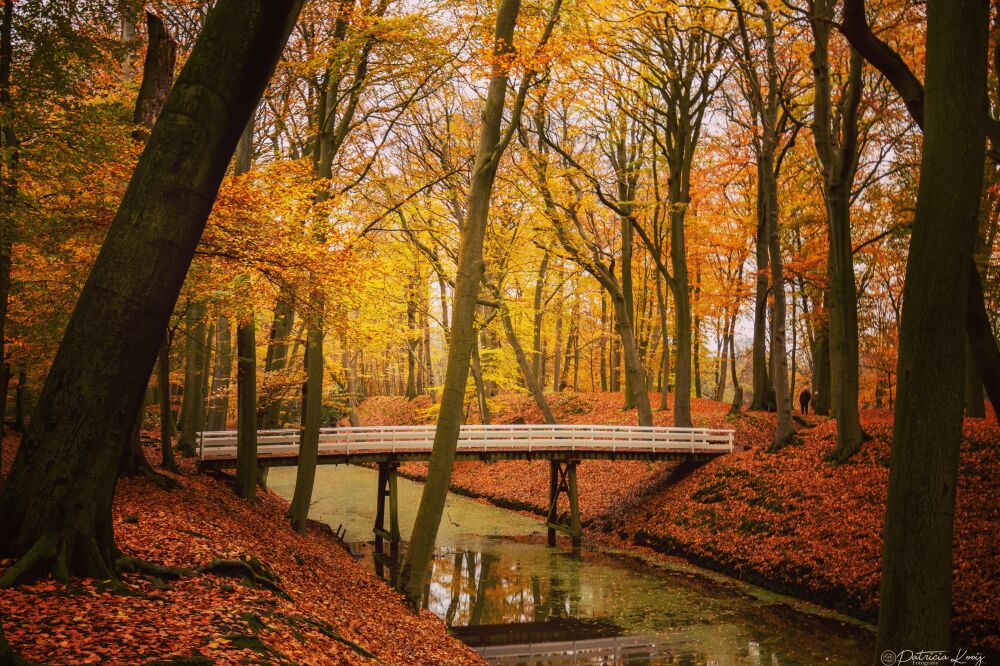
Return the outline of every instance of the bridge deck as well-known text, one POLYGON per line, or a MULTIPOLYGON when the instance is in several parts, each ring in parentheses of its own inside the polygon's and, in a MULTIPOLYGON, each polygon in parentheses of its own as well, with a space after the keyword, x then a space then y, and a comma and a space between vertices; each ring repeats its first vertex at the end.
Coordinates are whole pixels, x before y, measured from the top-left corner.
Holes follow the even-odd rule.
MULTIPOLYGON (((509 460, 518 459, 573 460, 596 459, 619 460, 704 460, 733 450, 733 430, 722 429, 595 425, 470 425, 462 426, 455 458, 461 460, 509 460)), ((319 464, 333 464, 429 460, 436 427, 429 426, 382 426, 321 429, 319 445, 319 464)), ((258 431, 258 458, 272 466, 292 466, 297 464, 300 433, 298 429, 258 431)), ((211 468, 233 467, 236 459, 236 431, 199 432, 199 456, 203 466, 211 468)))

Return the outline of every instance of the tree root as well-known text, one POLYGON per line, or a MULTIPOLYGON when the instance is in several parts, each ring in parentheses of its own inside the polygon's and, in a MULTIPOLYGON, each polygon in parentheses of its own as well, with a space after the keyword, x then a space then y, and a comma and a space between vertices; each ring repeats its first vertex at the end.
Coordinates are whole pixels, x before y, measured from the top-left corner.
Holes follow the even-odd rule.
POLYGON ((175 490, 181 488, 183 484, 169 476, 156 470, 150 466, 146 465, 141 467, 136 471, 138 475, 152 482, 160 488, 167 491, 175 490))
POLYGON ((801 441, 796 433, 792 432, 779 441, 780 440, 775 440, 768 449, 768 453, 776 453, 786 447, 792 445, 799 444, 801 441))
POLYGON ((198 573, 208 573, 220 576, 246 579, 255 585, 272 591, 286 599, 291 600, 292 598, 275 579, 273 573, 267 571, 261 563, 255 560, 229 559, 216 559, 194 570, 198 573))
POLYGON ((195 575, 195 571, 187 568, 157 565, 140 559, 128 556, 119 556, 115 563, 115 570, 117 574, 126 573, 136 573, 149 575, 164 579, 174 580, 182 577, 195 575))
POLYGON ((57 547, 56 538, 49 536, 44 536, 35 541, 31 548, 10 567, 0 578, 0 589, 6 589, 14 586, 23 578, 28 576, 45 561, 55 558, 57 554, 57 547))
POLYGON ((276 616, 283 618, 289 626, 294 629, 303 624, 310 626, 316 629, 325 636, 341 643, 350 648, 358 654, 367 658, 380 661, 375 654, 367 650, 358 644, 344 637, 339 633, 330 624, 307 617, 299 615, 283 615, 277 614, 276 616))

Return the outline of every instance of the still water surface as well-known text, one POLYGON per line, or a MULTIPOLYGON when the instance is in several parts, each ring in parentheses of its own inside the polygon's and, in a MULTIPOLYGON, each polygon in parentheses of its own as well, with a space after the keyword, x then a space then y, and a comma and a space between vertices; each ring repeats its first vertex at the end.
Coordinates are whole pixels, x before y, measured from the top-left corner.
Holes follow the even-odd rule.
MULTIPOLYGON (((600 664, 714 666, 811 666, 817 664, 852 666, 868 663, 875 642, 869 629, 792 606, 789 600, 692 567, 669 566, 587 546, 576 556, 564 544, 552 549, 545 544, 545 526, 540 520, 450 494, 438 536, 438 550, 423 603, 445 621, 455 634, 493 663, 541 666, 600 664)), ((342 526, 354 552, 374 566, 371 543, 378 473, 355 466, 319 466, 310 516, 334 527, 342 526)), ((409 537, 422 490, 421 484, 399 479, 400 524, 404 539, 409 537)), ((294 488, 295 468, 277 468, 270 471, 269 486, 288 499, 294 488)))

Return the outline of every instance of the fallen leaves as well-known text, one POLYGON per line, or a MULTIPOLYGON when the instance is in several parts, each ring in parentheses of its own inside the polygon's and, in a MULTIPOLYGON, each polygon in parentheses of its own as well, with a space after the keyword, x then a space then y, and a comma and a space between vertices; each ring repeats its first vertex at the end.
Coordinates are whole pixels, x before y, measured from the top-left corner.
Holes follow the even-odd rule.
MULTIPOLYGON (((288 504, 270 492, 258 491, 256 506, 240 501, 224 481, 193 473, 193 463, 182 460, 181 488, 169 493, 142 479, 120 480, 113 510, 118 546, 129 555, 162 565, 194 568, 218 558, 260 560, 292 599, 286 599, 267 587, 254 586, 244 578, 201 574, 167 582, 145 575, 125 574, 126 593, 116 592, 100 581, 76 579, 68 587, 47 579, 0 592, 0 621, 9 644, 27 658, 55 664, 138 664, 181 655, 204 657, 217 664, 263 663, 288 664, 374 664, 372 656, 390 664, 482 664, 476 653, 448 635, 443 624, 426 610, 417 615, 405 608, 402 598, 347 553, 325 527, 314 523, 304 537, 294 533, 283 518, 288 504)), ((0 560, 0 573, 13 563, 0 560)), ((9 447, 4 462, 13 458, 13 447, 9 447)))
MULTIPOLYGON (((882 528, 892 430, 892 416, 878 412, 863 414, 863 428, 873 437, 850 463, 835 467, 822 460, 836 440, 836 422, 820 417, 806 417, 812 427, 798 431, 802 441, 775 454, 765 453, 775 430, 773 415, 758 412, 727 418, 728 405, 708 400, 691 399, 694 425, 736 429, 738 451, 690 471, 671 463, 583 461, 579 467, 580 509, 590 535, 633 550, 645 547, 670 554, 871 620, 877 615, 882 528)), ((954 631, 956 642, 1000 651, 1000 579, 1000 545, 994 536, 1000 527, 1000 428, 995 419, 969 419, 965 422, 954 538, 954 631)), ((496 463, 456 462, 451 481, 454 489, 505 506, 541 513, 547 509, 548 463, 509 461, 496 463)), ((634 412, 622 412, 620 393, 568 393, 550 396, 551 405, 560 423, 634 423, 634 412)), ((365 425, 425 423, 426 399, 370 398, 358 410, 365 425)), ((494 422, 542 422, 541 415, 528 395, 500 395, 494 422)), ((401 472, 419 478, 426 474, 426 463, 403 464, 401 472)), ((656 425, 670 425, 671 412, 654 412, 656 425)))

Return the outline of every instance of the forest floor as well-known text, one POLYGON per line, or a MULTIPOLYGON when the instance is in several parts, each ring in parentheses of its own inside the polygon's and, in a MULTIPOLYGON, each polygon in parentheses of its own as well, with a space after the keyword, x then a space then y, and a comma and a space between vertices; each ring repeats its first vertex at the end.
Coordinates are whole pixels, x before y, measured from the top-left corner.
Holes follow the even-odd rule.
MULTIPOLYGON (((267 585, 255 586, 244 578, 204 573, 167 582, 147 575, 126 574, 124 592, 111 590, 98 581, 77 579, 68 587, 46 579, 0 591, 0 622, 9 645, 28 659, 51 664, 139 664, 160 663, 211 664, 362 664, 378 662, 392 664, 484 664, 471 649, 449 636, 443 623, 426 610, 417 615, 405 607, 402 598, 344 550, 327 526, 311 522, 307 535, 294 534, 284 517, 288 504, 272 492, 259 490, 255 506, 238 499, 226 480, 195 472, 192 460, 181 460, 182 474, 170 475, 182 485, 168 492, 145 479, 121 479, 114 501, 114 524, 119 547, 128 554, 157 564, 193 568, 220 558, 259 561, 287 596, 267 585)), ((8 434, 3 457, 8 468, 18 444, 18 436, 8 434)), ((0 560, 0 575, 13 562, 0 560)), ((155 461, 157 452, 149 448, 146 454, 155 461)))
MULTIPOLYGON (((882 529, 892 429, 891 412, 863 413, 863 429, 872 437, 854 459, 839 467, 823 461, 837 440, 834 420, 808 415, 798 431, 798 442, 773 455, 766 452, 774 431, 774 415, 756 412, 727 417, 729 405, 709 400, 692 399, 694 426, 735 428, 737 451, 702 465, 667 463, 582 461, 578 469, 581 514, 588 536, 617 548, 680 557, 707 568, 870 621, 877 619, 882 529)), ((1000 427, 993 418, 965 420, 955 526, 954 637, 956 645, 1000 653, 1000 540, 1000 427)), ((451 479, 453 490, 508 508, 542 514, 547 511, 548 465, 545 461, 456 462, 451 479)), ((634 424, 634 413, 621 411, 622 394, 567 393, 550 395, 551 406, 559 423, 634 424)), ((360 414, 363 425, 429 423, 437 416, 428 398, 373 397, 362 403, 360 414)), ((494 423, 542 423, 541 414, 528 395, 503 395, 491 400, 494 423)), ((417 480, 426 474, 426 463, 408 463, 400 471, 417 480)), ((673 411, 655 412, 655 425, 671 425, 673 411)), ((659 405, 659 394, 651 394, 652 405, 659 405)))

